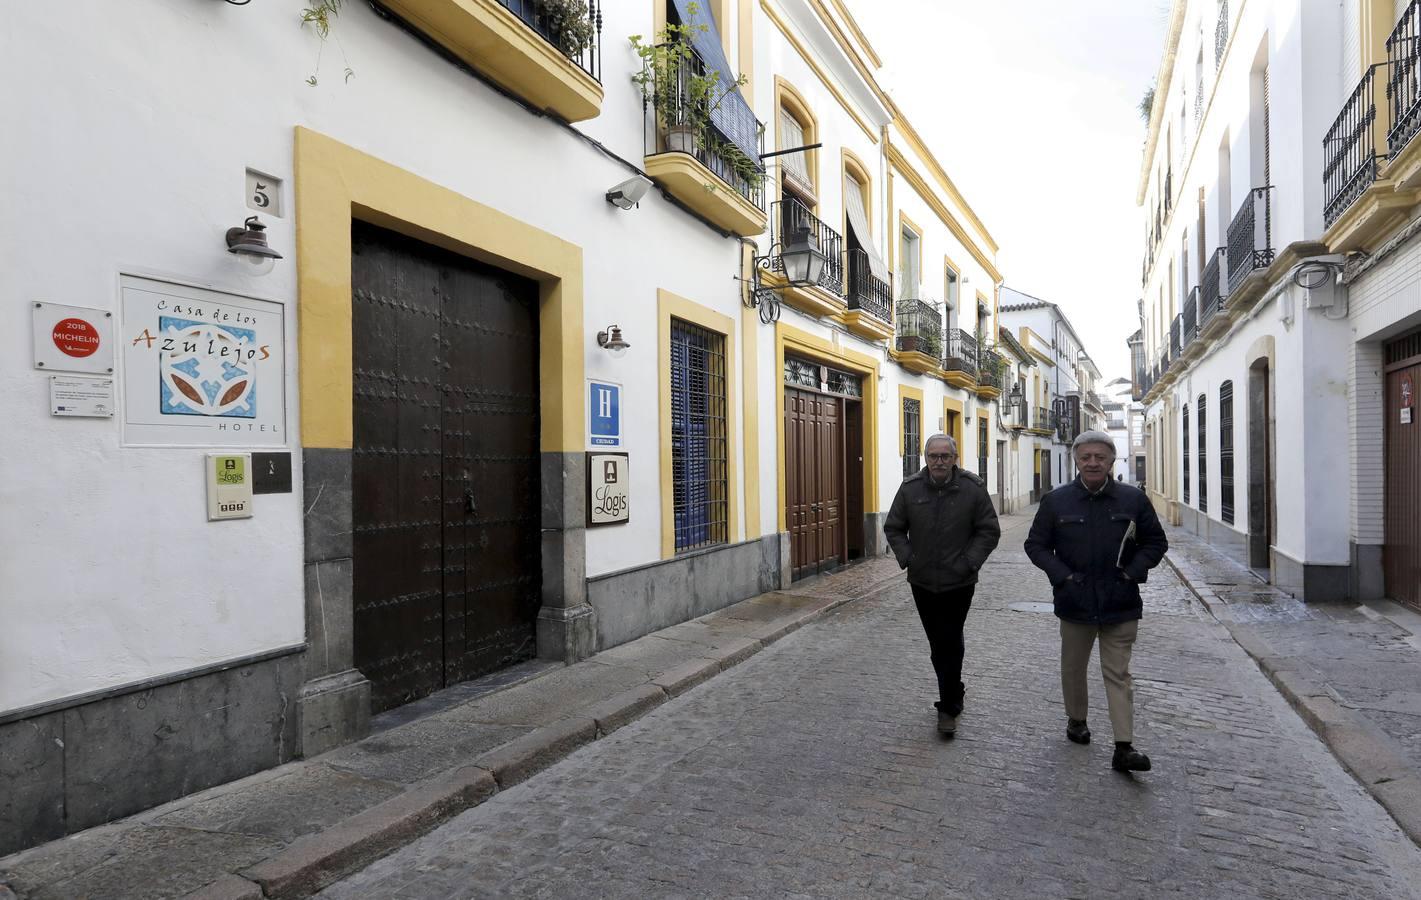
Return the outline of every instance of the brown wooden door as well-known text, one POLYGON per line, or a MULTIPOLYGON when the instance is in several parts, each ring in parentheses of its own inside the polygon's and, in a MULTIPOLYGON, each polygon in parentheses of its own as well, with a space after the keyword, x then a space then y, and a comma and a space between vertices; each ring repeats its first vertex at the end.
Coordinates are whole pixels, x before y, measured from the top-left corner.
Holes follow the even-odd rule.
POLYGON ((843 476, 844 492, 844 518, 845 542, 848 559, 862 558, 865 551, 863 467, 863 403, 844 400, 843 404, 844 430, 843 476))
POLYGON ((844 439, 841 401, 836 397, 785 387, 786 521, 791 537, 791 561, 794 578, 801 578, 838 565, 845 561, 843 510, 844 439))
POLYGON ((532 656, 540 587, 537 289, 531 282, 371 226, 356 225, 352 245, 354 396, 353 501, 354 523, 354 645, 356 665, 372 683, 372 708, 377 712, 532 656))
POLYGON ((1413 357, 1387 367, 1385 413, 1385 541, 1383 560, 1386 589, 1389 597, 1414 608, 1421 608, 1421 411, 1417 393, 1421 390, 1421 358, 1413 357), (1409 423, 1403 423, 1403 415, 1411 418, 1409 423), (1409 406, 1410 413, 1402 412, 1409 406))

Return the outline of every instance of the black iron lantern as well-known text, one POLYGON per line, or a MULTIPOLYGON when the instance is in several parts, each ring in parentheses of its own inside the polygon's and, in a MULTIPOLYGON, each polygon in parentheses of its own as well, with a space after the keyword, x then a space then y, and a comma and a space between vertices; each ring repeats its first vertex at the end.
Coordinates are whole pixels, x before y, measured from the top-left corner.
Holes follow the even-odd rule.
POLYGON ((822 275, 826 259, 819 247, 818 242, 807 227, 796 229, 788 243, 781 252, 787 282, 796 287, 810 286, 818 283, 822 275))

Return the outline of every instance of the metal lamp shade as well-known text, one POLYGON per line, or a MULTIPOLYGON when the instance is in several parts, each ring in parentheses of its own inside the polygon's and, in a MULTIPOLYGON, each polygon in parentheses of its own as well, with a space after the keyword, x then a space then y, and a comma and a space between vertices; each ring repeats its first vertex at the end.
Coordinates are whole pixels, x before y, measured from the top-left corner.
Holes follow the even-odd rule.
POLYGON ((818 283, 822 275, 826 259, 825 255, 819 250, 818 243, 812 238, 808 229, 801 229, 796 231, 781 253, 787 281, 791 284, 798 286, 814 285, 818 283))

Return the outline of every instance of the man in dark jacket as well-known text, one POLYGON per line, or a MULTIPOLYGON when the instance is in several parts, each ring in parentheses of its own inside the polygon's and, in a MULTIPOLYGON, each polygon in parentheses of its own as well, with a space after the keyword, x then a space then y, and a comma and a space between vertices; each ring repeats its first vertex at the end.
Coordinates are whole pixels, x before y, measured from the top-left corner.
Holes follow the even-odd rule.
POLYGON ((978 477, 957 467, 957 445, 951 437, 939 434, 928 438, 925 450, 927 467, 902 481, 883 529, 900 567, 905 569, 930 646, 932 663, 937 677, 940 698, 936 705, 939 732, 950 739, 955 733, 957 716, 962 712, 965 688, 960 677, 964 653, 963 630, 980 569, 1000 539, 1000 527, 986 487, 978 477))
POLYGON ((1046 573, 1053 587, 1055 614, 1060 620, 1062 689, 1068 722, 1067 737, 1076 743, 1089 744, 1090 732, 1086 721, 1088 704, 1086 671, 1093 644, 1099 638, 1099 653, 1116 747, 1111 765, 1118 771, 1149 771, 1149 757, 1133 748, 1133 684, 1128 668, 1142 610, 1139 585, 1147 580, 1148 570, 1158 565, 1167 549, 1167 538, 1149 501, 1141 490, 1109 478, 1116 454, 1112 437, 1101 431, 1085 431, 1072 444, 1080 476, 1043 497, 1024 547, 1032 562, 1046 573))

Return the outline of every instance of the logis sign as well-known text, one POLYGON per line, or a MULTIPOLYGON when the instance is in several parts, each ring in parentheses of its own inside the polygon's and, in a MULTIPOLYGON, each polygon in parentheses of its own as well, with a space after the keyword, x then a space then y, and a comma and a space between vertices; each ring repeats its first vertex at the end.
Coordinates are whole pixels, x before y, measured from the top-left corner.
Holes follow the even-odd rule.
POLYGON ((588 451, 587 456, 587 496, 586 501, 588 526, 622 524, 629 521, 628 454, 624 452, 602 452, 588 451))
POLYGON ((216 446, 281 446, 286 444, 286 411, 284 309, 280 303, 125 275, 122 280, 123 442, 141 445, 216 446))

